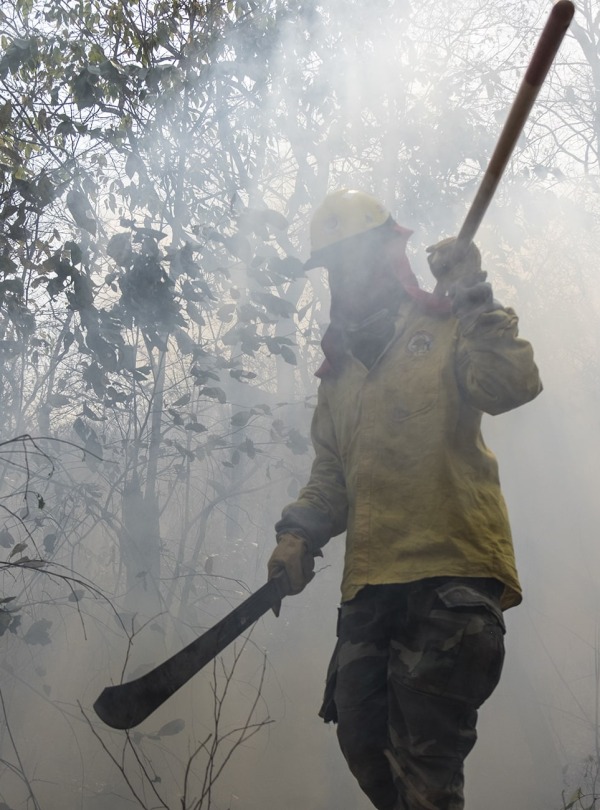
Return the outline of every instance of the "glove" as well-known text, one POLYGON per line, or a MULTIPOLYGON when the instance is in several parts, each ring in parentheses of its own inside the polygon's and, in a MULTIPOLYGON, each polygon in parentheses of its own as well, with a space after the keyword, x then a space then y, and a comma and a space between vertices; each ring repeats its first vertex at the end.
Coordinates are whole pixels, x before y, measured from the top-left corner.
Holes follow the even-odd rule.
POLYGON ((272 578, 283 570, 287 577, 291 594, 296 594, 301 592, 314 576, 314 557, 310 551, 306 540, 299 536, 285 532, 278 537, 277 545, 268 562, 268 579, 272 578))
POLYGON ((453 284, 448 292, 452 303, 452 311, 456 318, 460 321, 463 333, 475 323, 480 314, 500 308, 499 304, 493 298, 492 285, 485 281, 470 284, 462 280, 453 284))
POLYGON ((456 238, 452 237, 444 240, 426 249, 428 261, 431 271, 438 283, 438 292, 449 292, 453 284, 462 281, 470 285, 485 281, 487 274, 481 269, 481 257, 479 249, 471 242, 464 253, 454 256, 456 238))

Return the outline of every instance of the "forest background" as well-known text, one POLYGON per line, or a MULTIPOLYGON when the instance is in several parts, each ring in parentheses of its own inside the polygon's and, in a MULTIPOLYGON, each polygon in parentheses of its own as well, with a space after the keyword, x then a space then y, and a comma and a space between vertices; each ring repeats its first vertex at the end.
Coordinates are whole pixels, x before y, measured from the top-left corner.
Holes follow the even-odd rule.
MULTIPOLYGON (((276 518, 307 477, 311 456, 308 434, 329 297, 321 271, 304 272, 310 211, 329 190, 358 187, 382 199, 399 222, 413 229, 410 256, 423 287, 431 288, 424 247, 459 231, 551 5, 543 0, 447 0, 344 2, 144 0, 16 0, 0 10, 0 567, 0 809, 131 808, 246 810, 268 807, 363 810, 368 807, 342 762, 333 731, 316 717, 335 625, 342 543, 333 540, 309 589, 284 603, 280 619, 270 616, 137 729, 128 734, 103 728, 90 707, 104 685, 137 676, 183 646, 263 583, 276 518)), ((600 795, 600 672, 598 515, 600 242, 600 10, 594 0, 579 0, 576 15, 477 239, 497 298, 519 311, 522 334, 533 342, 545 385, 543 396, 520 411, 485 421, 485 437, 499 457, 526 601, 508 615, 508 658, 502 683, 481 714, 480 741, 467 766, 467 806, 592 809, 600 795)))

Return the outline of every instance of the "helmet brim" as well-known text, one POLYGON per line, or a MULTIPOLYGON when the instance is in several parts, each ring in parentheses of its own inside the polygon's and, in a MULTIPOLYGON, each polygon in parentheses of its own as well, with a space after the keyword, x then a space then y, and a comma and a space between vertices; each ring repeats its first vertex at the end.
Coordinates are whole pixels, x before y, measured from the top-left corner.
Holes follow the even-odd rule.
POLYGON ((346 238, 311 253, 309 259, 304 263, 303 268, 306 271, 320 267, 327 267, 340 251, 355 244, 359 241, 363 242, 366 240, 375 240, 385 236, 398 238, 403 236, 407 242, 413 232, 412 230, 400 225, 390 216, 384 223, 376 227, 346 238))

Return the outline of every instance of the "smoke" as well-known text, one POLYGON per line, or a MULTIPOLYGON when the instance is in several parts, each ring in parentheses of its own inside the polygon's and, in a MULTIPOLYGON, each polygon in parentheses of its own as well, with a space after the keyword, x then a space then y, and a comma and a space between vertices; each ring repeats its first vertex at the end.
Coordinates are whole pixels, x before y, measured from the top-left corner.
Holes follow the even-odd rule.
MULTIPOLYGON (((598 131, 594 129, 593 75, 576 39, 568 37, 477 238, 496 298, 519 313, 521 335, 533 343, 545 388, 540 398, 520 410, 484 421, 484 437, 498 458, 526 600, 507 614, 507 658, 502 683, 480 712, 479 741, 467 763, 467 808, 559 810, 562 790, 593 792, 599 760, 600 637, 598 627, 600 552, 596 539, 600 385, 598 381, 600 286, 597 273, 599 239, 598 131)), ((432 288, 424 247, 459 230, 550 6, 542 0, 496 4, 491 0, 351 3, 329 0, 323 4, 279 4, 276 18, 252 29, 262 46, 246 43, 240 23, 218 69, 240 72, 238 92, 223 101, 208 99, 210 125, 184 143, 198 158, 188 177, 199 187, 216 189, 214 209, 188 224, 198 238, 221 223, 228 208, 273 209, 289 219, 290 230, 271 241, 263 259, 288 253, 307 258, 309 210, 329 191, 344 186, 360 188, 383 200, 399 222, 415 231, 408 250, 423 287, 432 288)), ((242 495, 203 512, 186 542, 180 540, 182 525, 175 518, 162 537, 169 573, 186 581, 187 614, 176 599, 148 624, 126 615, 132 646, 109 608, 92 598, 62 621, 49 656, 35 646, 14 665, 38 673, 30 683, 47 699, 43 712, 15 689, 10 694, 9 718, 27 740, 20 754, 38 765, 44 810, 63 808, 66 789, 56 774, 72 773, 70 788, 82 810, 100 810, 126 794, 121 773, 104 754, 124 738, 112 733, 99 742, 74 706, 78 695, 86 712, 107 679, 127 678, 178 650, 264 581, 276 519, 308 475, 311 455, 304 452, 317 385, 318 335, 328 318, 328 295, 322 275, 317 270, 277 288, 305 317, 279 323, 274 336, 295 341, 298 365, 256 354, 251 361, 264 385, 226 386, 245 442, 244 461, 264 476, 244 494, 245 473, 235 470, 242 495), (263 424, 265 390, 275 419, 270 429, 263 424)), ((314 580, 304 593, 285 600, 279 619, 269 614, 257 624, 239 661, 232 647, 214 671, 207 669, 139 729, 141 750, 157 742, 163 757, 159 781, 145 758, 148 780, 136 788, 146 804, 120 798, 123 807, 155 806, 151 786, 169 787, 174 807, 185 791, 181 775, 193 745, 213 745, 215 697, 227 689, 219 733, 224 737, 249 719, 259 732, 242 740, 209 797, 211 809, 252 810, 268 807, 363 810, 369 807, 346 767, 332 728, 317 717, 329 655, 333 649, 344 538, 329 543, 314 580), (190 738, 160 731, 173 719, 184 719, 190 738)), ((221 267, 222 256, 205 250, 203 268, 229 279, 231 298, 214 304, 224 323, 262 286, 255 277, 263 268, 241 260, 221 267)), ((117 550, 85 545, 89 565, 104 583, 117 550)), ((218 494, 220 467, 213 457, 206 460, 207 491, 218 494)), ((19 655, 7 641, 5 658, 14 662, 19 655)), ((3 796, 23 786, 16 777, 3 796)), ((193 770, 201 774, 204 761, 198 754, 193 770)))
MULTIPOLYGON (((520 314, 522 336, 532 341, 546 388, 539 399, 519 411, 485 421, 484 436, 499 458, 502 482, 512 521, 518 564, 525 594, 524 605, 508 613, 507 660, 501 685, 481 711, 479 742, 467 765, 467 806, 502 810, 507 806, 525 806, 533 810, 561 807, 561 791, 594 791, 598 735, 598 568, 596 495, 599 441, 597 372, 599 284, 596 276, 598 232, 597 162, 593 164, 594 178, 581 176, 581 160, 595 136, 588 125, 586 109, 565 115, 563 90, 571 81, 577 45, 569 39, 521 141, 505 180, 477 239, 498 298, 520 314), (560 136, 551 136, 557 120, 561 120, 560 136)), ((416 229, 411 259, 425 287, 431 284, 424 257, 424 246, 458 230, 519 80, 548 7, 545 3, 530 4, 528 17, 520 6, 512 24, 489 19, 489 5, 410 9, 407 3, 392 7, 379 3, 364 7, 328 5, 322 29, 312 33, 330 44, 311 87, 335 97, 340 106, 329 113, 327 134, 315 147, 314 175, 323 180, 320 190, 347 185, 362 188, 384 199, 400 222, 416 229)), ((266 749, 250 759, 254 786, 244 797, 245 807, 276 800, 289 805, 368 807, 368 803, 352 788, 329 729, 320 728, 316 714, 332 633, 339 547, 337 539, 326 550, 326 562, 335 565, 310 586, 310 592, 288 601, 275 631, 270 659, 282 682, 283 711, 266 749), (280 780, 268 798, 261 775, 271 774, 274 765, 280 780)))

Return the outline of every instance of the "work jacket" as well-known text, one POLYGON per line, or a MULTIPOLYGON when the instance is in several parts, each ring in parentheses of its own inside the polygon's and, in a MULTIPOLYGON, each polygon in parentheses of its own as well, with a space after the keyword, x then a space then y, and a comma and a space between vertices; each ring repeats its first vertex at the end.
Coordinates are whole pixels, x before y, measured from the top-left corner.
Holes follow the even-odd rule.
POLYGON ((314 554, 332 537, 347 531, 341 601, 349 601, 367 584, 405 583, 438 576, 491 577, 505 584, 501 602, 503 609, 520 603, 521 596, 507 512, 500 488, 496 458, 485 445, 480 429, 482 413, 500 414, 533 399, 542 389, 530 344, 518 337, 517 317, 512 309, 500 308, 481 314, 466 330, 450 312, 427 313, 419 302, 405 300, 396 319, 395 335, 370 369, 348 352, 342 353, 321 380, 311 433, 316 455, 309 480, 296 501, 285 508, 276 532, 297 532, 306 538, 314 554))

